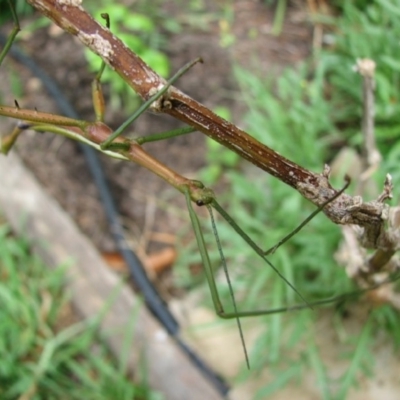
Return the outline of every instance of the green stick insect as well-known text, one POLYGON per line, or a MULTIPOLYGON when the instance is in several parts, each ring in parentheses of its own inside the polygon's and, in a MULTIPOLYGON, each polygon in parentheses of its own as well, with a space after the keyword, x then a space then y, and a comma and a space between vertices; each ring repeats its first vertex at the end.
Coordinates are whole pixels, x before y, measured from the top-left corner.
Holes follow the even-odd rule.
MULTIPOLYGON (((197 59, 182 68, 158 90, 150 96, 134 114, 114 132, 103 122, 104 110, 104 102, 100 82, 102 73, 106 65, 104 60, 92 86, 92 94, 96 120, 92 122, 73 119, 47 113, 19 108, 18 104, 14 107, 0 106, 0 115, 21 120, 11 134, 3 138, 1 144, 1 150, 5 155, 10 150, 21 133, 28 129, 38 132, 51 132, 82 142, 111 157, 136 163, 148 169, 163 179, 179 191, 184 194, 188 211, 201 257, 215 310, 219 317, 226 319, 236 319, 247 365, 250 365, 239 318, 265 315, 306 308, 342 300, 350 294, 359 294, 359 291, 310 303, 300 293, 267 258, 301 229, 313 218, 341 195, 349 184, 348 180, 341 190, 336 191, 322 202, 313 213, 292 232, 270 249, 266 251, 260 248, 239 226, 217 201, 211 189, 205 187, 201 182, 183 177, 148 154, 142 147, 143 143, 166 139, 196 131, 197 127, 188 127, 155 135, 130 139, 121 136, 131 123, 150 107, 156 103, 162 101, 174 83, 195 64, 201 60, 197 59), (272 309, 244 311, 238 309, 231 283, 213 215, 213 209, 217 211, 254 251, 301 299, 301 304, 272 309), (199 219, 193 207, 193 202, 200 206, 206 206, 211 216, 212 229, 215 236, 222 266, 227 279, 233 308, 233 312, 225 312, 220 297, 199 219)), ((15 27, 5 47, 0 54, 0 63, 2 62, 19 30, 18 19, 10 0, 10 5, 15 23, 15 27)), ((231 138, 230 147, 242 146, 243 137, 231 138)), ((261 150, 252 155, 260 164, 265 164, 264 155, 261 150)), ((109 15, 102 15, 106 20, 109 28, 109 15)), ((300 173, 306 173, 299 166, 300 173)))

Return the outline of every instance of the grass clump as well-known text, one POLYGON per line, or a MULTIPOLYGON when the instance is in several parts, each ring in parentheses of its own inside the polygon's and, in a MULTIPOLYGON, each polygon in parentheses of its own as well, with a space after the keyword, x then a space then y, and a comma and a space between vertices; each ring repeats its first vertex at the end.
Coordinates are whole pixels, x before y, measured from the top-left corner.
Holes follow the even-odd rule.
POLYGON ((129 377, 122 363, 113 359, 103 343, 96 337, 100 316, 61 328, 67 300, 63 289, 66 268, 47 269, 40 260, 30 252, 28 243, 24 240, 13 237, 6 225, 0 225, 0 327, 0 396, 1 400, 28 399, 88 399, 92 400, 127 399, 162 399, 157 393, 150 391, 146 384, 135 384, 129 377))
MULTIPOLYGON (((400 36, 400 6, 396 0, 376 0, 365 2, 339 2, 341 14, 330 19, 328 30, 331 44, 317 53, 312 59, 283 72, 279 78, 260 77, 241 68, 235 68, 235 74, 240 85, 242 97, 249 109, 244 119, 245 129, 259 140, 290 159, 311 170, 321 172, 325 163, 334 164, 336 154, 343 148, 351 148, 361 152, 362 80, 352 69, 358 58, 371 58, 377 62, 376 83, 376 138, 383 160, 373 178, 379 191, 383 186, 385 173, 391 173, 395 185, 394 198, 398 199, 400 184, 399 104, 400 82, 400 48, 398 44, 400 36)), ((268 365, 273 377, 260 391, 256 398, 263 399, 292 382, 301 382, 300 378, 306 369, 314 370, 322 398, 327 399, 344 399, 352 388, 356 387, 360 376, 370 375, 374 364, 373 348, 377 331, 386 331, 393 340, 394 346, 400 346, 399 327, 392 322, 396 319, 396 311, 386 306, 370 313, 355 331, 349 333, 340 312, 344 307, 273 315, 263 318, 257 317, 263 327, 250 356, 252 363, 251 375, 268 365), (330 315, 328 324, 336 339, 330 346, 337 346, 337 359, 343 357, 348 360, 348 367, 339 379, 334 379, 325 363, 323 351, 317 339, 318 321, 326 315, 330 315)), ((262 247, 267 249, 281 239, 312 212, 313 207, 294 191, 274 178, 245 163, 224 172, 222 180, 228 187, 227 194, 219 197, 241 227, 262 247)), ((320 214, 306 227, 269 259, 296 287, 308 301, 332 297, 356 289, 335 258, 335 254, 342 239, 340 229, 320 214)), ((221 223, 219 234, 229 265, 232 283, 241 310, 254 310, 277 307, 298 302, 296 296, 272 270, 256 257, 230 228, 221 223)), ((230 303, 227 283, 217 282, 226 304, 230 303)), ((343 185, 342 176, 333 176, 333 184, 338 188, 343 185)), ((220 264, 217 250, 209 250, 216 266, 220 264)), ((210 248, 215 249, 215 239, 208 233, 210 248)), ((218 159, 223 160, 226 149, 220 148, 218 159)))

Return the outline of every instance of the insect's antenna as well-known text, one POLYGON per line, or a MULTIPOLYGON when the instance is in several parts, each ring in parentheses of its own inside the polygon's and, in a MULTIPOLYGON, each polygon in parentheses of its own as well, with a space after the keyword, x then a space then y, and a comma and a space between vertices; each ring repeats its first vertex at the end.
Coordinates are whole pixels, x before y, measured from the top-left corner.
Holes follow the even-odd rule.
POLYGON ((258 246, 256 244, 239 226, 233 219, 221 206, 214 198, 211 204, 217 211, 245 241, 274 271, 301 299, 310 309, 312 306, 302 295, 295 287, 292 283, 290 283, 286 277, 269 261, 265 255, 263 250, 258 246))
POLYGON ((276 244, 266 251, 264 253, 265 256, 272 254, 283 244, 296 234, 306 225, 318 214, 330 203, 340 196, 349 186, 351 182, 350 177, 346 175, 344 179, 345 179, 345 184, 342 189, 341 189, 333 196, 327 200, 314 211, 303 221, 293 230, 286 236, 283 238, 276 244))
MULTIPOLYGON (((238 312, 237 306, 232 285, 231 282, 227 267, 227 263, 223 252, 213 213, 211 205, 207 205, 207 209, 210 215, 211 222, 213 233, 215 238, 225 276, 228 284, 230 296, 231 298, 235 314, 239 313, 238 312)), ((237 324, 244 353, 246 361, 247 367, 250 370, 250 364, 247 350, 244 337, 242 326, 239 317, 236 317, 237 324)))

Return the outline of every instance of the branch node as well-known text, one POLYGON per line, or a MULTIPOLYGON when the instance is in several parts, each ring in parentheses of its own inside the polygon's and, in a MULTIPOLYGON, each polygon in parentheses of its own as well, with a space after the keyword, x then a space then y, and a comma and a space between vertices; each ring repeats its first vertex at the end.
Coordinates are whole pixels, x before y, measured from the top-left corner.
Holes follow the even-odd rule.
POLYGON ((325 164, 324 167, 322 174, 322 176, 328 179, 329 179, 331 171, 331 169, 329 165, 327 164, 325 164))
POLYGON ((387 174, 385 179, 383 191, 379 197, 378 196, 377 202, 383 203, 386 200, 391 200, 393 197, 393 185, 392 178, 390 174, 387 174))
POLYGON ((367 59, 357 59, 356 61, 356 65, 353 66, 353 70, 363 76, 366 77, 372 78, 374 76, 376 65, 375 61, 371 59, 365 58, 367 59))
MULTIPOLYGON (((172 108, 172 104, 170 100, 170 88, 168 88, 167 91, 152 103, 149 108, 153 111, 156 112, 162 112, 166 110, 170 110, 172 108)), ((151 87, 148 93, 149 97, 150 98, 155 95, 161 90, 163 89, 164 85, 162 84, 158 86, 160 87, 151 87)))

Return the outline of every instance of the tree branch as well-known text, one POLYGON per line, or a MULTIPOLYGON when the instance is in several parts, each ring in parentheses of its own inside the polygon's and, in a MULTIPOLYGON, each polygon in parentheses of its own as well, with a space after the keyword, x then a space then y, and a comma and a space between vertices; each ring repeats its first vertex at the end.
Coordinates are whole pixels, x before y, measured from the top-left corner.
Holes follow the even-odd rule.
MULTIPOLYGON (((192 126, 275 177, 294 188, 304 197, 319 207, 337 192, 329 183, 329 167, 326 166, 321 174, 311 172, 283 157, 236 126, 218 116, 206 107, 172 86, 164 96, 152 105, 152 111, 168 114, 192 126)), ((96 53, 112 68, 145 100, 162 88, 166 82, 129 49, 105 27, 96 22, 81 6, 81 0, 27 0, 31 5, 52 20, 64 30, 80 39, 82 43, 96 53)), ((386 197, 379 198, 375 201, 364 203, 361 197, 342 194, 324 208, 324 212, 334 223, 360 225, 363 244, 369 248, 394 248, 398 242, 398 236, 385 229, 384 224, 388 219, 389 207, 382 202, 386 197)))

